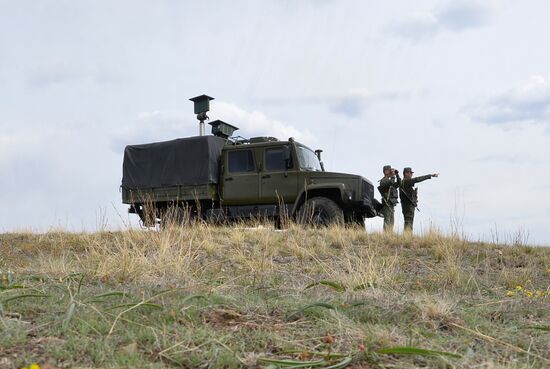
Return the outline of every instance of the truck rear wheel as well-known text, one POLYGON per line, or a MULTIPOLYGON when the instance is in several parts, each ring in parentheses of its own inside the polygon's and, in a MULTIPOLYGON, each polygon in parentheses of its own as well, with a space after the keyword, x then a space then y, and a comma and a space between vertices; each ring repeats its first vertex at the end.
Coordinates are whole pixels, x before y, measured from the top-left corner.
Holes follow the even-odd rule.
POLYGON ((333 224, 337 224, 341 225, 344 224, 344 215, 342 210, 337 203, 330 199, 325 197, 313 197, 305 202, 298 212, 298 223, 319 226, 328 226, 333 224))
POLYGON ((174 205, 176 206, 171 206, 165 209, 164 210, 161 217, 161 226, 166 227, 171 226, 189 226, 194 224, 196 220, 196 214, 195 209, 191 206, 186 205, 182 206, 174 205))

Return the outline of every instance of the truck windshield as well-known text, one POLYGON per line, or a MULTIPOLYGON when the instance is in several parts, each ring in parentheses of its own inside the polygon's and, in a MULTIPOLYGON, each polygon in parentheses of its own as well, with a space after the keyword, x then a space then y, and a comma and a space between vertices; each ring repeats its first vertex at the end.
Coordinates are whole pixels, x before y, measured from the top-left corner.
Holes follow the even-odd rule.
POLYGON ((300 168, 303 170, 312 171, 322 171, 320 163, 317 157, 314 152, 310 149, 306 147, 302 146, 297 146, 297 150, 298 160, 300 164, 300 168))

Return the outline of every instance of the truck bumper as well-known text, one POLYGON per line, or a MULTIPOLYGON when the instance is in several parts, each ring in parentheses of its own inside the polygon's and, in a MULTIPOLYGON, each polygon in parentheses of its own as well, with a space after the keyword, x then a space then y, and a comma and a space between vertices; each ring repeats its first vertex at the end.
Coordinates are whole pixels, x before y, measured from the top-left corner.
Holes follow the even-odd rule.
POLYGON ((380 209, 381 209, 382 205, 376 198, 370 199, 366 198, 359 201, 355 201, 352 203, 352 207, 354 210, 354 212, 362 215, 367 218, 371 218, 377 216, 380 209))

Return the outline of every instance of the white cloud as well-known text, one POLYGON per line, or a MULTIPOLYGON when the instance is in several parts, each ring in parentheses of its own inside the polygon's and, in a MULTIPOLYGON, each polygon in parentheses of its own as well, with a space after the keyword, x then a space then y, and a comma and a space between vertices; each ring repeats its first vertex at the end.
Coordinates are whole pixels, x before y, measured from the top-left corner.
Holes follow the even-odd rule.
POLYGON ((417 41, 433 37, 438 32, 442 29, 440 23, 435 14, 431 13, 413 13, 405 18, 391 24, 387 27, 387 31, 391 34, 412 40, 417 41))
POLYGON ((490 22, 492 10, 493 12, 491 1, 485 0, 454 0, 436 12, 436 17, 443 28, 453 31, 460 31, 471 28, 475 28, 483 26, 490 22))
POLYGON ((532 76, 528 81, 518 85, 507 91, 496 96, 485 103, 470 107, 465 109, 470 115, 473 120, 490 124, 540 123, 546 124, 550 124, 550 76, 539 76, 532 76))
POLYGON ((36 88, 45 88, 67 84, 78 84, 89 83, 99 85, 119 84, 127 82, 127 78, 124 72, 120 71, 118 67, 102 65, 88 62, 84 62, 78 63, 74 61, 64 60, 53 60, 45 62, 41 62, 38 66, 34 67, 28 78, 27 85, 36 88))
POLYGON ((82 127, 75 129, 52 130, 47 127, 36 127, 32 129, 21 127, 15 133, 0 134, 0 170, 3 174, 0 178, 0 203, 9 204, 10 211, 0 214, 0 232, 15 228, 31 227, 35 229, 45 230, 54 225, 62 225, 70 229, 91 229, 95 224, 95 218, 99 205, 110 207, 110 203, 119 203, 117 189, 120 182, 119 178, 120 156, 109 151, 101 138, 99 133, 90 128, 82 127))
POLYGON ((216 117, 220 117, 220 119, 240 128, 235 134, 246 137, 257 136, 273 136, 283 140, 292 137, 300 141, 307 143, 314 143, 316 140, 315 136, 308 130, 303 130, 277 120, 267 117, 264 113, 257 111, 248 111, 233 104, 219 101, 215 107, 215 113, 216 117))
POLYGON ((356 118, 362 115, 363 111, 366 107, 367 103, 373 98, 373 94, 363 87, 359 89, 353 89, 344 95, 332 98, 331 111, 337 113, 342 114, 350 118, 356 118))
POLYGON ((373 92, 366 88, 362 87, 360 88, 352 88, 345 92, 322 95, 316 95, 288 98, 290 97, 283 97, 264 99, 263 102, 272 105, 285 106, 292 106, 297 109, 307 104, 316 105, 327 108, 330 112, 341 115, 351 119, 361 118, 369 105, 377 101, 396 101, 411 97, 411 92, 403 91, 389 91, 373 92))
MULTIPOLYGON (((155 110, 157 111, 139 113, 136 120, 123 126, 114 133, 111 142, 111 147, 115 152, 119 152, 128 144, 133 144, 167 140, 180 137, 199 135, 199 123, 194 114, 190 111, 185 112, 177 110, 155 110)), ((312 144, 316 142, 316 138, 308 129, 299 129, 293 126, 271 118, 259 111, 248 111, 231 103, 220 101, 216 101, 211 104, 211 110, 208 114, 211 121, 219 119, 240 128, 234 134, 248 138, 256 136, 273 136, 282 140, 292 137, 302 142, 312 144)), ((206 122, 206 132, 210 132, 210 126, 206 122)))
POLYGON ((118 153, 122 152, 125 146, 129 144, 138 144, 168 140, 198 134, 198 122, 191 113, 174 110, 157 110, 149 112, 139 112, 135 120, 126 122, 112 131, 110 139, 110 146, 113 151, 118 153))
POLYGON ((442 32, 458 32, 469 29, 481 27, 490 22, 493 10, 492 2, 479 0, 453 0, 440 7, 428 12, 416 12, 409 15, 402 19, 389 24, 385 29, 391 34, 413 41, 419 41, 431 38, 442 32))

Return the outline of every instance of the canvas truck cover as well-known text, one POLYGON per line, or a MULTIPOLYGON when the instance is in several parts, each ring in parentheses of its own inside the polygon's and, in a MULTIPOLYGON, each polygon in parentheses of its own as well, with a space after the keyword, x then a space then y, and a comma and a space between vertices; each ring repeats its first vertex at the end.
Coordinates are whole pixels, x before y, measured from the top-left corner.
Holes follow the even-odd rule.
POLYGON ((218 182, 219 161, 221 156, 222 149, 226 142, 223 138, 212 136, 198 136, 154 143, 126 146, 124 153, 122 187, 126 189, 141 189, 182 185, 200 185, 218 182))

